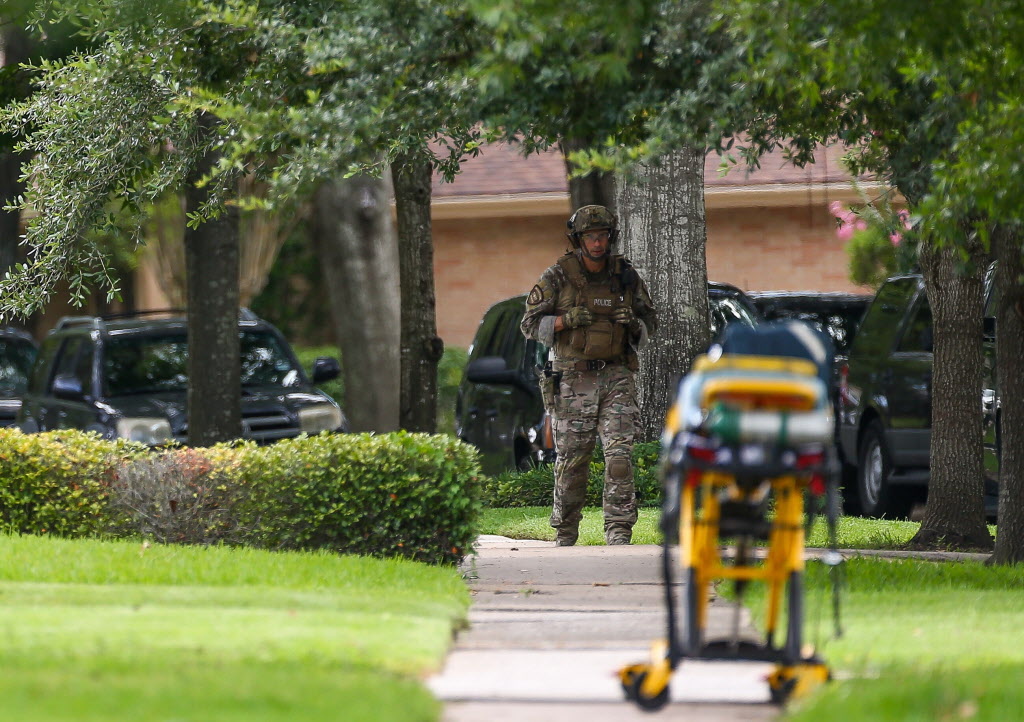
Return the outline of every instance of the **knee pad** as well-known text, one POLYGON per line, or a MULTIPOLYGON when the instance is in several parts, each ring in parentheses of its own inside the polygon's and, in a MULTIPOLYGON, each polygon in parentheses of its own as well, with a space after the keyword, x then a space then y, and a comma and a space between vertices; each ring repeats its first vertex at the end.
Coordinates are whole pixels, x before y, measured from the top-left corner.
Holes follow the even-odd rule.
POLYGON ((606 461, 606 472, 609 479, 617 481, 625 481, 632 479, 632 470, 630 458, 622 457, 612 457, 606 461))

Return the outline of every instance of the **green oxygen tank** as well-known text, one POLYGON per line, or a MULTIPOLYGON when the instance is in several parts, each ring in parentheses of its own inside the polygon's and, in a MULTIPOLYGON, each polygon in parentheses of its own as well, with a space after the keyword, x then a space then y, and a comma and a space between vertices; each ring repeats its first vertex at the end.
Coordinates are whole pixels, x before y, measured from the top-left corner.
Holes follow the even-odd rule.
POLYGON ((765 410, 744 411, 721 404, 716 404, 709 410, 704 426, 708 432, 731 444, 750 442, 774 442, 781 446, 815 442, 825 442, 831 439, 833 432, 832 415, 828 409, 808 411, 787 411, 765 410))

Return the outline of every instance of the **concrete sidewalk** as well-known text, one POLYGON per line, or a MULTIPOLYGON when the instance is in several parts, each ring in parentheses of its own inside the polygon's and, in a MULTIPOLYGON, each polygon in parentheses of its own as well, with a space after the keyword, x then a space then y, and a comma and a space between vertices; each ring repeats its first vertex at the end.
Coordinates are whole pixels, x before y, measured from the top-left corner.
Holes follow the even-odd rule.
MULTIPOLYGON (((464 566, 473 595, 469 630, 461 632, 442 672, 428 681, 428 686, 445 704, 444 722, 510 722, 548 720, 591 722, 642 720, 772 720, 780 713, 770 702, 765 677, 771 666, 761 663, 685 662, 672 679, 670 704, 652 716, 624 700, 617 672, 623 666, 649 659, 651 642, 667 636, 660 547, 651 545, 554 547, 553 543, 484 536, 477 542, 477 556, 468 558, 464 566)), ((724 635, 738 621, 743 631, 753 635, 745 611, 717 598, 709 605, 708 636, 724 635)))

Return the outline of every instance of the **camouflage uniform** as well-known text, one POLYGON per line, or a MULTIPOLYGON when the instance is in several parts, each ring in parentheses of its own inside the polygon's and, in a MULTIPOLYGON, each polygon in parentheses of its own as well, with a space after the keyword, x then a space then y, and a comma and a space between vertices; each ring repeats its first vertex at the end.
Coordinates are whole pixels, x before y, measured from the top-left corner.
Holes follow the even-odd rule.
POLYGON ((587 273, 577 251, 569 253, 545 271, 529 295, 521 328, 525 335, 553 348, 552 368, 556 379, 561 374, 557 392, 545 394, 545 400, 553 419, 554 439, 557 453, 553 507, 550 521, 560 545, 571 545, 576 541, 586 493, 589 463, 599 435, 606 460, 603 502, 605 539, 608 544, 629 543, 637 516, 631 456, 638 413, 633 375, 637 367, 636 351, 656 329, 655 308, 645 284, 623 256, 610 256, 603 272, 587 273), (598 353, 580 338, 585 334, 579 329, 566 329, 554 334, 554 319, 582 302, 597 314, 593 328, 603 333, 600 323, 616 305, 630 305, 636 318, 642 322, 639 337, 632 337, 625 329, 604 323, 616 332, 598 353))

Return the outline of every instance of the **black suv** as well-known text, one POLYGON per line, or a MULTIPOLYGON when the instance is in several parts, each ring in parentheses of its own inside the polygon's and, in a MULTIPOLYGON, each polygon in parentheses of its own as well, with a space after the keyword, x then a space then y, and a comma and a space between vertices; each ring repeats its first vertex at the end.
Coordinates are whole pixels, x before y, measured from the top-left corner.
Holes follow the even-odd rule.
POLYGON ((844 360, 863 316, 872 299, 872 295, 834 292, 818 292, 765 291, 747 293, 766 320, 802 320, 828 333, 833 341, 837 363, 844 360))
MULTIPOLYGON (((871 516, 900 516, 909 511, 911 504, 925 495, 929 476, 930 451, 932 355, 932 316, 922 276, 914 274, 889 278, 878 290, 861 323, 846 364, 841 367, 839 438, 845 460, 855 467, 856 495, 861 513, 871 516)), ((986 318, 984 391, 982 401, 985 412, 985 489, 987 513, 994 517, 997 503, 998 459, 998 404, 994 374, 994 319, 986 318)), ((994 314, 994 300, 989 296, 985 313, 988 318, 994 314)), ((991 273, 986 288, 991 291, 991 273)))
MULTIPOLYGON (((62 318, 43 341, 18 418, 18 424, 26 433, 71 428, 98 432, 106 438, 124 437, 152 445, 187 441, 186 395, 188 386, 186 320, 180 312, 147 312, 123 316, 62 318)), ((312 385, 335 378, 339 372, 338 360, 326 357, 315 359, 311 384, 284 337, 270 324, 243 309, 238 322, 241 353, 243 437, 263 444, 305 433, 346 430, 347 422, 337 402, 312 385)))
POLYGON ((28 333, 20 329, 12 327, 0 327, 0 427, 6 427, 14 424, 22 402, 22 397, 26 390, 32 366, 37 354, 37 345, 28 333))
MULTIPOLYGON (((547 359, 548 349, 541 344, 526 340, 519 329, 525 309, 526 295, 520 295, 497 303, 485 313, 469 351, 469 357, 456 400, 456 432, 459 438, 480 449, 484 473, 495 474, 510 468, 525 469, 535 464, 554 461, 554 447, 549 418, 545 411, 538 387, 537 371, 547 359)), ((712 339, 728 324, 737 322, 753 325, 759 322, 760 316, 750 299, 739 289, 729 284, 710 282, 708 286, 712 339)))

